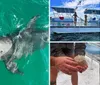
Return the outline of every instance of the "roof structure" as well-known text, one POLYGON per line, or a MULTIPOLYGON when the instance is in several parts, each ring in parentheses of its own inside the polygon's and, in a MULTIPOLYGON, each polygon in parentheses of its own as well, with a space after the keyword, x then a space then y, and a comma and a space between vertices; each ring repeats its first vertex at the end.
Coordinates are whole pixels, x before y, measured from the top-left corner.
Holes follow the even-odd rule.
POLYGON ((72 8, 60 7, 51 7, 52 9, 59 13, 74 13, 74 9, 72 8))
POLYGON ((94 9, 86 9, 84 12, 84 14, 95 14, 100 15, 100 10, 94 9))

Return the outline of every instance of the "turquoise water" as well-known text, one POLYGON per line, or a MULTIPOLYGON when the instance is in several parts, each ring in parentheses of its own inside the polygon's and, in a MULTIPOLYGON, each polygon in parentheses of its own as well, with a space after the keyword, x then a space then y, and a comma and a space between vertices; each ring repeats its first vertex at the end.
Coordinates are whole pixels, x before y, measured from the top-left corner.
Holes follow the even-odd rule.
MULTIPOLYGON (((24 29, 31 18, 36 15, 40 15, 40 17, 37 21, 36 24, 36 28, 39 29, 43 29, 47 30, 48 28, 48 0, 0 0, 0 36, 6 36, 4 35, 12 33, 17 29, 24 29)), ((24 57, 19 60, 18 63, 19 68, 24 72, 24 75, 13 74, 8 71, 5 67, 4 63, 1 60, 0 63, 0 85, 48 85, 48 68, 49 70, 48 61, 49 63, 48 58, 48 45, 46 45, 46 47, 44 49, 35 51, 33 54, 28 56, 29 57, 24 58, 24 57)))

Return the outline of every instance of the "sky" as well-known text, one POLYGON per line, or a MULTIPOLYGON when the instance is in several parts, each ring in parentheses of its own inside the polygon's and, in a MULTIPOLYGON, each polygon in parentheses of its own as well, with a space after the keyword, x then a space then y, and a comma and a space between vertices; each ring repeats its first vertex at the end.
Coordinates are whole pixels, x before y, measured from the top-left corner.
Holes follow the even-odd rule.
POLYGON ((51 6, 65 6, 65 7, 75 7, 79 1, 82 1, 81 6, 85 6, 85 7, 93 7, 94 8, 94 6, 100 8, 100 0, 50 0, 50 4, 51 6), (95 5, 93 6, 93 5, 95 5))
MULTIPOLYGON (((79 1, 81 1, 81 4, 79 5, 78 6, 77 12, 79 16, 83 16, 84 10, 87 8, 100 9, 100 0, 55 0, 51 0, 50 6, 52 7, 53 6, 62 6, 71 8, 75 8, 77 5, 79 1)), ((52 8, 51 10, 51 15, 52 13, 52 8)))

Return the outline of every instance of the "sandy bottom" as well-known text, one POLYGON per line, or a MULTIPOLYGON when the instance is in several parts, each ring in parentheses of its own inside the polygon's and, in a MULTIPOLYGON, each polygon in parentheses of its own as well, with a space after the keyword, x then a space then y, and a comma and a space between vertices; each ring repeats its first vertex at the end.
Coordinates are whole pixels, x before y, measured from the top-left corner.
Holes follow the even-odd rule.
MULTIPOLYGON (((84 72, 83 73, 78 73, 79 76, 79 84, 78 85, 100 85, 99 83, 99 63, 95 61, 93 61, 93 63, 92 63, 92 67, 91 67, 91 59, 87 57, 86 58, 88 65, 89 66, 88 69, 84 72), (91 69, 91 68, 93 68, 91 69)), ((69 75, 67 75, 61 72, 58 73, 58 78, 57 78, 57 85, 73 85, 71 84, 71 77, 69 75)))

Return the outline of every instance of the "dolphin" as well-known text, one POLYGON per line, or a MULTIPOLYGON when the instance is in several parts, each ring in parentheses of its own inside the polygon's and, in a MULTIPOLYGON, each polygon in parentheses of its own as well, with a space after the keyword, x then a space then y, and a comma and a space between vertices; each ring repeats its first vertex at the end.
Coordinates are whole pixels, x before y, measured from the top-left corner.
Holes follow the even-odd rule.
POLYGON ((14 32, 10 34, 8 34, 5 36, 1 36, 0 39, 0 60, 2 60, 5 64, 6 68, 12 73, 17 74, 23 74, 22 70, 21 72, 20 69, 18 67, 16 62, 13 61, 19 59, 24 56, 28 56, 28 55, 33 53, 34 51, 39 49, 43 49, 48 42, 48 31, 46 30, 39 30, 35 28, 35 24, 36 20, 40 17, 38 15, 34 17, 29 21, 29 22, 24 30, 20 30, 18 29, 14 32))

